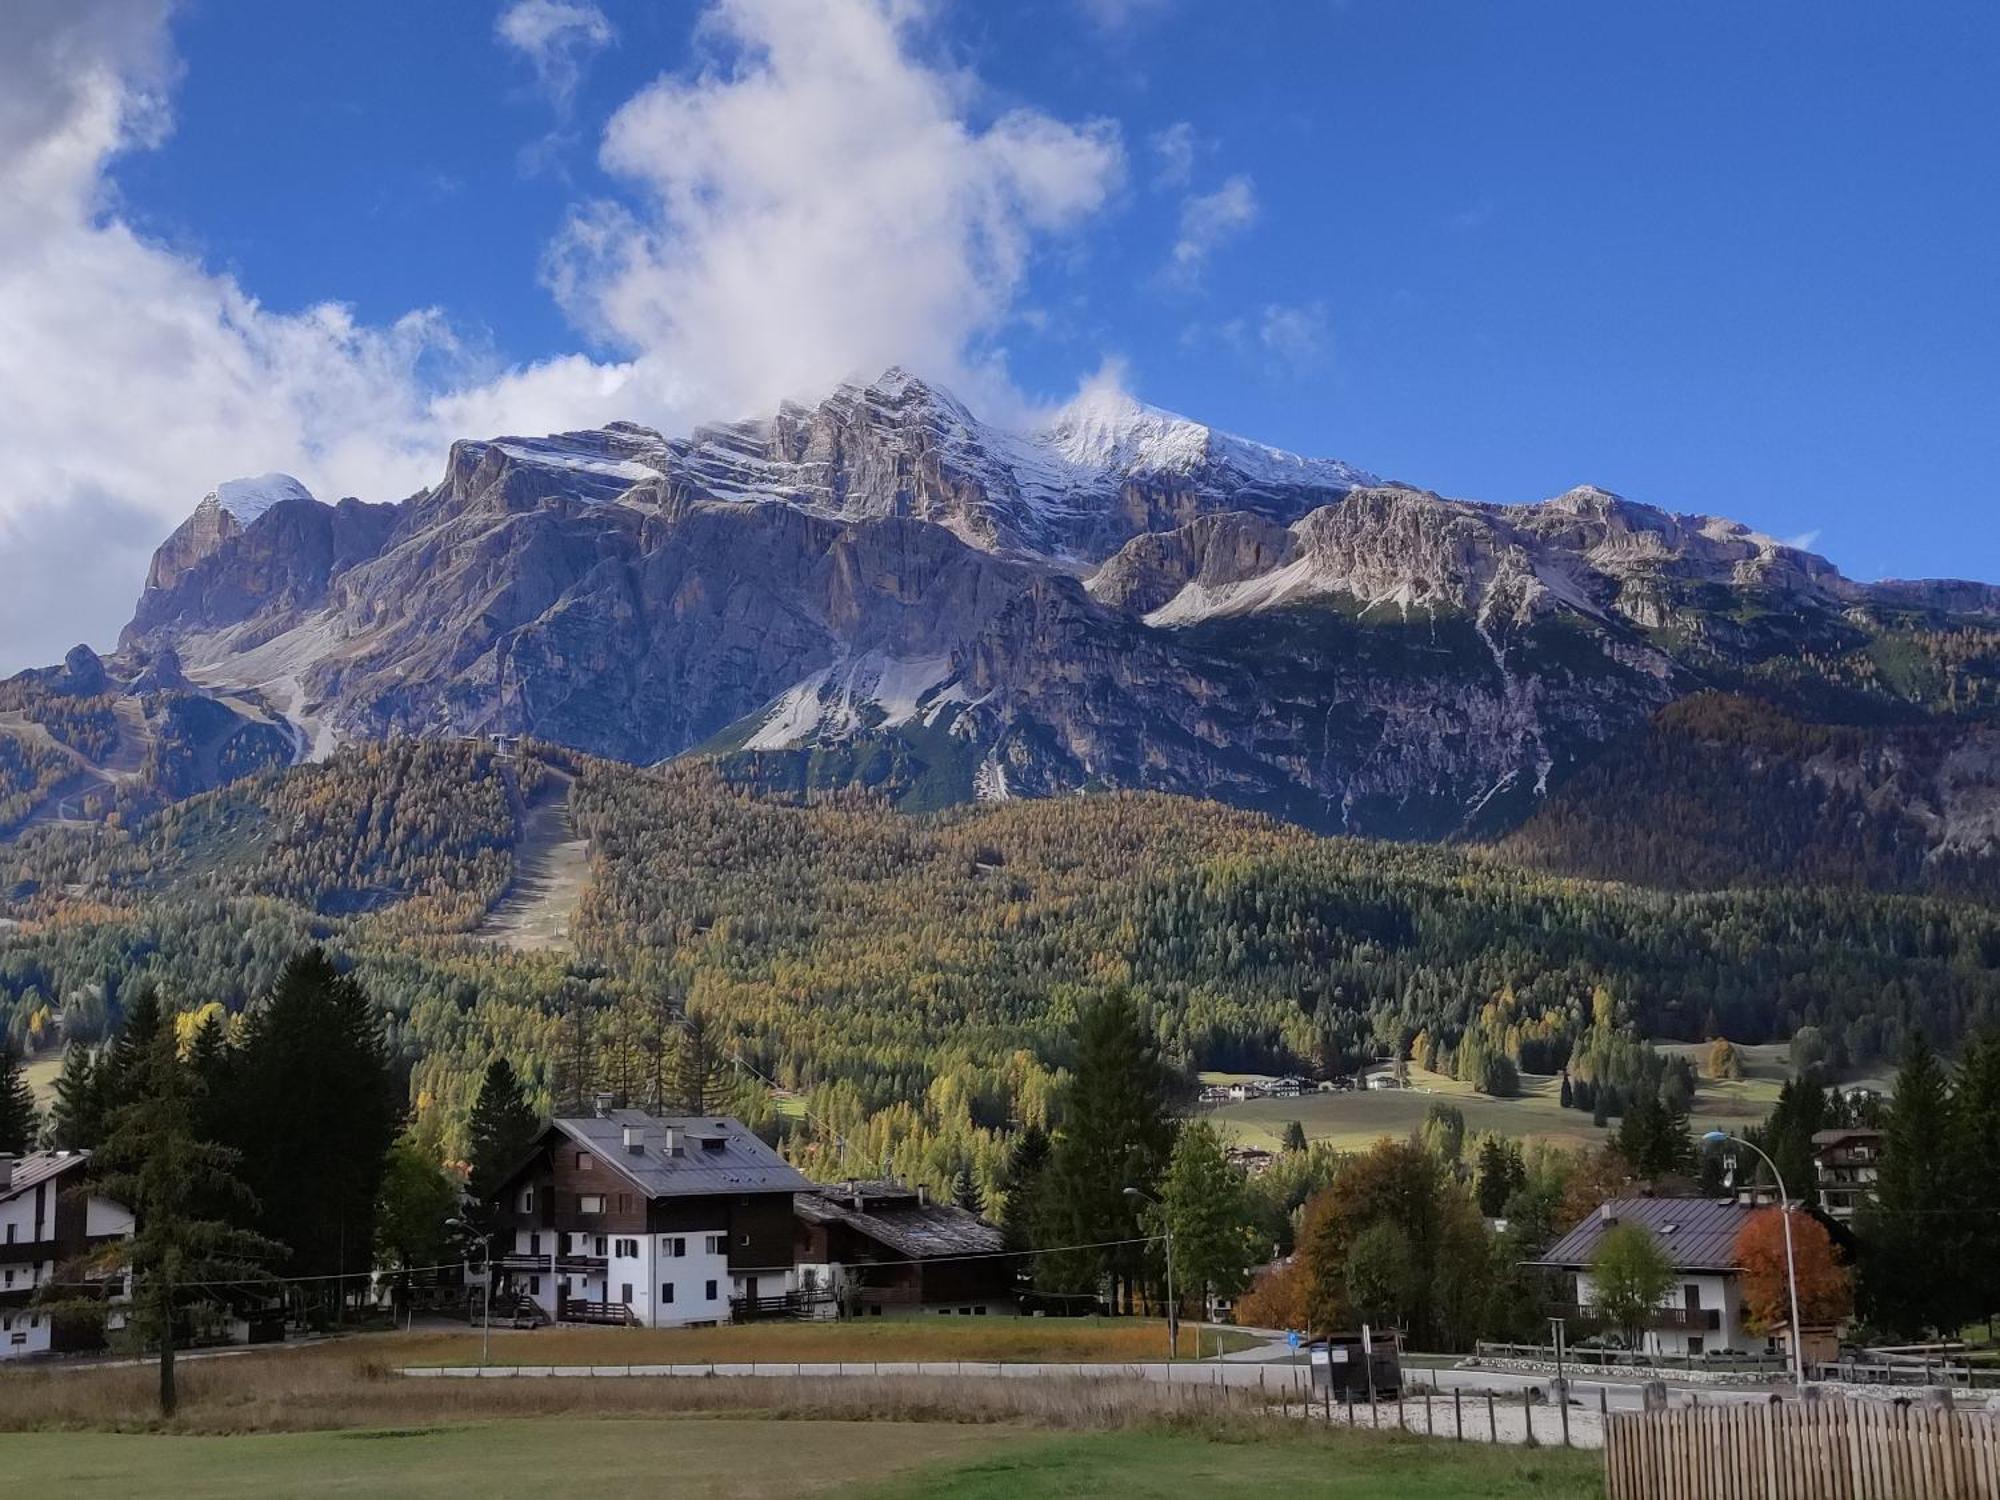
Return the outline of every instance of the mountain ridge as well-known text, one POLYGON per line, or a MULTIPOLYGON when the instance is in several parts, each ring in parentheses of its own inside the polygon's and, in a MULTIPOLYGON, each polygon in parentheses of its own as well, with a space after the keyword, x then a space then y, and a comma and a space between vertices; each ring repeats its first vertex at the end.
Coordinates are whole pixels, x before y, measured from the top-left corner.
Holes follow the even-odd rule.
POLYGON ((396 504, 325 504, 269 475, 249 487, 270 502, 244 523, 212 494, 160 549, 120 651, 137 659, 170 649, 197 689, 264 708, 313 756, 346 739, 530 734, 597 755, 650 765, 698 749, 753 784, 806 788, 857 782, 927 805, 1113 786, 1213 796, 1326 830, 1426 838, 1480 837, 1512 828, 1568 777, 1679 698, 1709 690, 1785 693, 1807 715, 1983 716, 1951 705, 2000 667, 1961 648, 2000 619, 2000 589, 1959 581, 1859 584, 1825 559, 1723 518, 1677 514, 1586 485, 1525 506, 1450 499, 1332 460, 1303 458, 1145 406, 1101 384, 1025 432, 985 424, 952 394, 895 369, 761 419, 705 425, 678 439, 627 422, 564 434, 455 441, 440 482, 396 504))

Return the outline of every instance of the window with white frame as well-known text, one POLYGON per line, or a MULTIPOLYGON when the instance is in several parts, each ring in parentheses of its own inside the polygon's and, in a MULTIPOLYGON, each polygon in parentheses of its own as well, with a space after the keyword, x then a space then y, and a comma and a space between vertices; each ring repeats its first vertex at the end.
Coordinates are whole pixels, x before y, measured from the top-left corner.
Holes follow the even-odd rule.
POLYGON ((706 1237, 706 1250, 709 1255, 723 1255, 727 1253, 727 1234, 711 1234, 706 1237))

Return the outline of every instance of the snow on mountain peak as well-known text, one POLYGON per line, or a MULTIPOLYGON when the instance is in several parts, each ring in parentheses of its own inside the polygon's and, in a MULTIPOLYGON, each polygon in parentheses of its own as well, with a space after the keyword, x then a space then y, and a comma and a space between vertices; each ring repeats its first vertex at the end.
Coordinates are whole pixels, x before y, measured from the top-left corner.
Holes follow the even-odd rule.
POLYGON ((1209 457, 1210 428, 1141 403, 1113 382, 1095 379, 1057 413, 1046 429, 1046 438, 1063 458, 1079 466, 1095 470, 1116 469, 1134 472, 1189 472, 1209 457))
POLYGON ((213 502, 245 528, 276 504, 289 500, 314 498, 309 490, 296 478, 278 471, 257 476, 237 478, 222 482, 205 499, 213 502))

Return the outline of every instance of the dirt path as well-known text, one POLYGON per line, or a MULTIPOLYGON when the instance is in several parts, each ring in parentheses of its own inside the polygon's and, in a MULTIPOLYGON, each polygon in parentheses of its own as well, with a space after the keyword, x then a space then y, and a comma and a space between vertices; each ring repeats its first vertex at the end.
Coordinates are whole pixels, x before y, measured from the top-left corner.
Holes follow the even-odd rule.
POLYGON ((521 842, 516 851, 516 875, 509 890, 473 935, 526 952, 569 947, 569 924, 589 877, 589 841, 575 837, 569 823, 570 779, 560 776, 555 792, 526 815, 521 842))

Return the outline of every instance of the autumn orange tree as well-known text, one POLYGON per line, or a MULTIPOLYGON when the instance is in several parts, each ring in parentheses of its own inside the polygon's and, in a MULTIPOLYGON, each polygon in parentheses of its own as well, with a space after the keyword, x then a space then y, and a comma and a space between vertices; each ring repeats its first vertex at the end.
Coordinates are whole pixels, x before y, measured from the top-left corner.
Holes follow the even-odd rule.
MULTIPOLYGON (((1752 1214, 1739 1232, 1733 1249, 1741 1270, 1742 1291, 1751 1330, 1762 1333, 1791 1321, 1782 1211, 1774 1207, 1752 1214)), ((1842 1264, 1825 1226, 1811 1215, 1795 1212, 1792 1216, 1792 1234, 1801 1322, 1808 1326, 1837 1324, 1849 1316, 1853 1306, 1851 1273, 1842 1264)))

